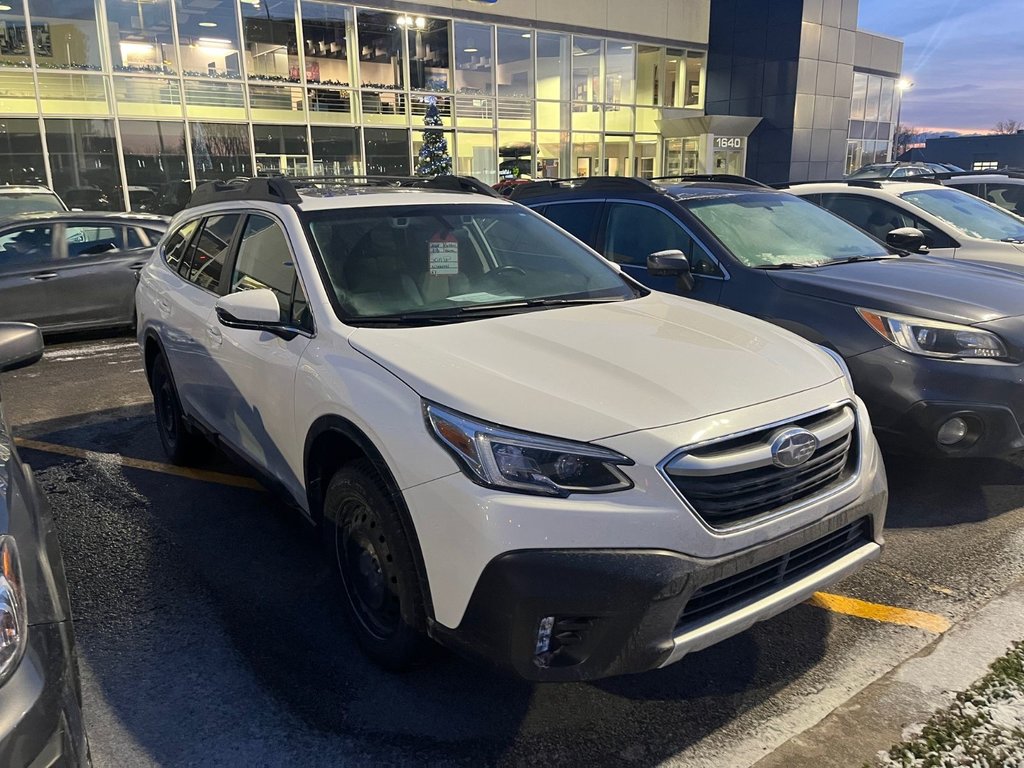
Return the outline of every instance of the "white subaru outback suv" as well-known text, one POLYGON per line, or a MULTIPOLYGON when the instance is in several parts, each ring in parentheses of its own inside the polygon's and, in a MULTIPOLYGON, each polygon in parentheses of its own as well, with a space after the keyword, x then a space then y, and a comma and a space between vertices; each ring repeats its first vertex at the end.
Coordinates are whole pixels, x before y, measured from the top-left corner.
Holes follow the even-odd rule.
MULTIPOLYGON (((392 189, 378 180, 300 187, 280 178, 203 186, 176 219, 139 280, 138 327, 164 449, 175 462, 197 461, 206 438, 236 454, 321 529, 344 586, 345 606, 362 649, 385 668, 412 664, 426 636, 538 680, 590 679, 665 666, 794 605, 879 556, 887 494, 884 470, 864 407, 837 357, 777 327, 715 306, 648 291, 574 238, 526 208, 493 195, 472 178, 444 177, 392 189)), ((670 271, 679 253, 654 259, 670 271)))

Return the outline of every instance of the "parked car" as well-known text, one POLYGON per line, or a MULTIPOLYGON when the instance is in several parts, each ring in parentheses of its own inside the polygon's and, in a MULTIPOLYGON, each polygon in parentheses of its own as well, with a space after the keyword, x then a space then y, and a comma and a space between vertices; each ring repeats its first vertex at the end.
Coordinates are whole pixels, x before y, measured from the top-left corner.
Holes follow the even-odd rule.
MULTIPOLYGON (((88 766, 90 761, 82 710, 82 700, 69 598, 60 549, 49 507, 29 466, 22 463, 9 429, 0 411, 0 630, 0 747, 0 766, 88 766)), ((0 373, 35 363, 43 353, 42 335, 35 326, 0 322, 0 373)))
POLYGON ((135 321, 134 297, 138 270, 142 268, 167 226, 168 218, 145 214, 67 212, 63 213, 21 214, 0 218, 0 321, 33 322, 47 333, 133 326, 135 321))
POLYGON ((825 208, 884 242, 894 230, 917 229, 917 234, 903 231, 897 237, 896 246, 941 257, 988 262, 1019 270, 1024 269, 1024 221, 1001 208, 960 190, 942 186, 937 180, 915 180, 909 181, 824 182, 784 185, 785 189, 825 208))
POLYGON ((920 176, 928 176, 938 173, 944 173, 962 171, 957 165, 923 162, 890 162, 885 163, 865 165, 846 176, 846 180, 874 180, 910 178, 920 176))
POLYGON ((285 178, 204 186, 176 219, 140 278, 138 337, 154 397, 159 435, 172 462, 201 461, 203 435, 229 448, 320 528, 330 557, 340 572, 353 632, 367 655, 388 668, 402 668, 416 657, 424 635, 541 681, 589 679, 665 666, 784 610, 878 556, 887 494, 883 469, 867 416, 838 357, 758 319, 647 290, 561 230, 471 178, 440 177, 411 188, 383 189, 357 184, 295 189, 285 178))
POLYGON ((63 197, 68 206, 75 210, 92 211, 105 211, 110 210, 111 206, 110 196, 106 192, 97 186, 88 185, 68 188, 64 190, 63 197))
POLYGON ((942 174, 935 175, 943 184, 974 195, 1019 216, 1024 217, 1024 173, 999 171, 997 172, 973 172, 942 174))
POLYGON ((60 197, 47 187, 34 185, 14 185, 6 184, 0 186, 0 217, 26 212, 67 211, 68 207, 60 197))
POLYGON ((941 456, 1004 456, 1024 449, 1024 401, 1020 387, 1024 350, 1024 276, 983 265, 904 255, 800 198, 756 184, 723 183, 702 177, 657 183, 638 179, 595 179, 518 188, 512 195, 586 242, 649 287, 729 307, 769 321, 838 352, 846 360, 857 392, 867 403, 878 438, 892 449, 941 456))

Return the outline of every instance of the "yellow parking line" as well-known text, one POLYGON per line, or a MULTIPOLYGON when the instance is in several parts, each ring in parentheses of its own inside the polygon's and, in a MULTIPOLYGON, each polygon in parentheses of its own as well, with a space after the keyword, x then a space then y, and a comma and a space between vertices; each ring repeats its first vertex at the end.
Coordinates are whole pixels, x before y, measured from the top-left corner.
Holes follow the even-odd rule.
POLYGON ((807 602, 811 605, 817 606, 833 612, 886 623, 890 623, 919 628, 937 634, 942 634, 950 628, 951 622, 941 615, 869 602, 843 596, 820 592, 814 594, 807 602))
POLYGON ((23 448, 84 459, 96 459, 117 464, 124 467, 139 469, 202 481, 255 490, 264 490, 263 486, 253 479, 238 475, 182 467, 109 453, 104 453, 23 438, 15 438, 16 445, 23 448))

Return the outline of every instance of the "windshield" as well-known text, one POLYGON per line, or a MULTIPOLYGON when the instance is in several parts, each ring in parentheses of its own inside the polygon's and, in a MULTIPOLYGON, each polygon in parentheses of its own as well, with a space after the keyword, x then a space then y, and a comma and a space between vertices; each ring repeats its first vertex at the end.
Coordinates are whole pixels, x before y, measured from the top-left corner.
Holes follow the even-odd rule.
POLYGON ((0 215, 28 212, 38 212, 61 211, 66 210, 56 195, 47 192, 31 193, 8 193, 0 194, 0 215))
POLYGON ((365 208, 306 213, 309 231, 320 255, 327 283, 346 322, 391 317, 402 321, 468 319, 486 316, 487 310, 521 311, 576 302, 625 300, 640 295, 610 265, 539 216, 515 206, 469 204, 365 208))
POLYGON ((747 193, 739 195, 711 198, 685 203, 689 209, 744 266, 756 268, 784 265, 814 266, 856 258, 883 258, 890 255, 889 251, 881 244, 839 218, 811 203, 791 195, 766 193, 747 193))
POLYGON ((878 179, 887 178, 896 166, 891 164, 889 165, 871 165, 863 167, 848 175, 846 179, 878 179))
POLYGON ((956 189, 943 188, 939 189, 908 192, 901 195, 902 198, 950 224, 968 236, 987 240, 1024 242, 1024 220, 970 194, 956 189))

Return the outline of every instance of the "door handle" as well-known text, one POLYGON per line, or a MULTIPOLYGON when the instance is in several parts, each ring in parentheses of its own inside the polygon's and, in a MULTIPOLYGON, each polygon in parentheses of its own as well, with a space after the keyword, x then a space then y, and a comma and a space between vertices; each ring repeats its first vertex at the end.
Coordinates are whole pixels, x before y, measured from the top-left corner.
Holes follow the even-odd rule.
POLYGON ((45 272, 41 273, 38 273, 32 276, 30 279, 40 281, 44 281, 52 279, 59 277, 58 273, 54 272, 45 272))
POLYGON ((157 299, 155 303, 162 314, 168 315, 171 309, 170 304, 167 300, 157 299))
POLYGON ((220 345, 223 341, 223 336, 219 328, 212 326, 207 326, 207 334, 213 344, 220 345))
POLYGON ((148 261, 140 261, 129 265, 129 269, 135 271, 139 271, 145 267, 148 261))

